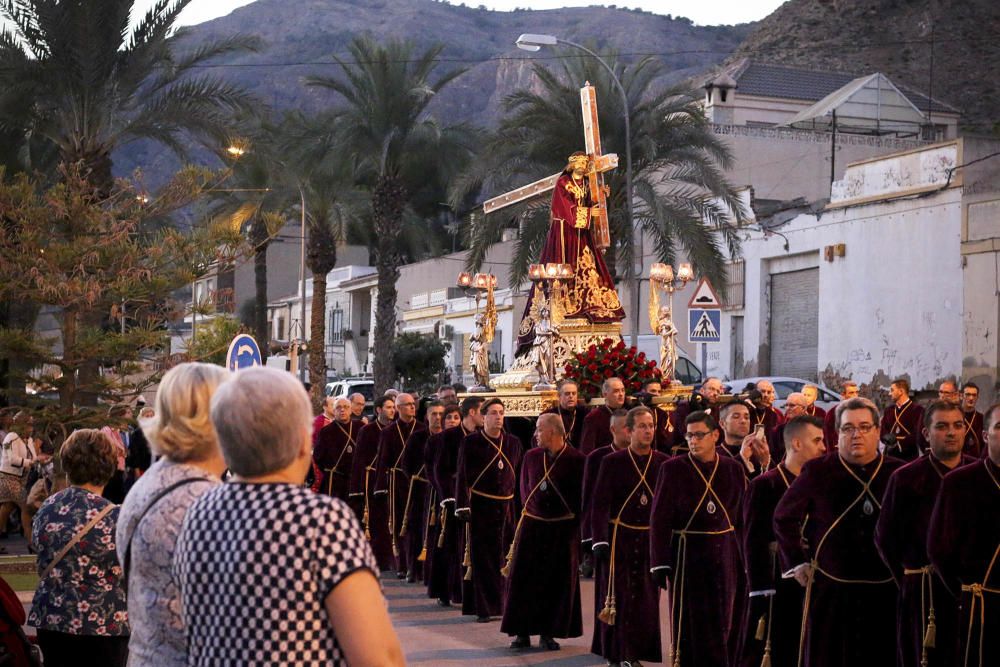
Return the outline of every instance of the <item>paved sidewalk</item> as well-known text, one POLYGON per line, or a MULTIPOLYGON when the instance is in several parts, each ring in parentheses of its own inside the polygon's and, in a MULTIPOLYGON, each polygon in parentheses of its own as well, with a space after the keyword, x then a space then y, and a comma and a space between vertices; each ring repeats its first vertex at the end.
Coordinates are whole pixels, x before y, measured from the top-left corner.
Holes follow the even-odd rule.
MULTIPOLYGON (((494 667, 524 665, 552 665, 566 667, 605 666, 605 661, 590 653, 593 623, 593 580, 583 580, 581 587, 584 635, 579 638, 560 640, 561 650, 552 652, 537 648, 538 637, 532 637, 533 646, 529 650, 515 651, 508 648, 511 638, 501 633, 499 618, 489 623, 478 624, 473 616, 462 616, 456 607, 440 608, 435 601, 426 597, 426 589, 418 584, 406 584, 386 573, 383 577, 383 584, 389 603, 393 624, 402 644, 409 665, 459 664, 480 667, 494 667)), ((668 651, 665 596, 661 596, 661 622, 664 657, 668 651)), ((665 664, 642 662, 649 666, 665 664)))

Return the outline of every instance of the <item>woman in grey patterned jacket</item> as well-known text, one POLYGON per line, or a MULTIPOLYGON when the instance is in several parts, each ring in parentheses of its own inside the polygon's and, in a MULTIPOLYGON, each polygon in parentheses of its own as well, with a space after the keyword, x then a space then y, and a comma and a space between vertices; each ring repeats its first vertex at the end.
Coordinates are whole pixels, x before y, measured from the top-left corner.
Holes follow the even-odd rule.
POLYGON ((229 372, 218 366, 199 363, 184 363, 170 370, 163 378, 156 397, 154 418, 141 423, 152 450, 161 457, 132 487, 123 504, 117 530, 118 556, 125 570, 132 635, 129 644, 129 666, 185 667, 187 658, 179 590, 171 571, 175 545, 186 511, 196 498, 219 483, 225 467, 209 413, 211 398, 218 386, 229 378, 229 372))

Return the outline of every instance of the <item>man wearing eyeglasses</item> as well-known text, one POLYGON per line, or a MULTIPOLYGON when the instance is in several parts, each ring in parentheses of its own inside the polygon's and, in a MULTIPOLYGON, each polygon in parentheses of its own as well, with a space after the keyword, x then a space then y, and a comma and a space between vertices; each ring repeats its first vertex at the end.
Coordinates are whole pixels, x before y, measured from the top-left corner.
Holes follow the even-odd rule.
POLYGON ((896 663, 896 588, 891 573, 876 550, 874 534, 889 477, 904 462, 879 453, 879 413, 873 402, 863 398, 853 398, 838 405, 836 413, 839 435, 837 455, 820 457, 807 463, 778 503, 773 521, 784 578, 793 578, 805 588, 805 633, 800 648, 805 666, 816 667, 851 665, 891 665, 896 663))
POLYGON ((962 661, 953 664, 990 666, 1000 664, 1000 514, 997 510, 1000 505, 1000 402, 990 407, 985 414, 986 429, 984 434, 987 450, 986 456, 976 463, 960 467, 945 476, 931 517, 927 543, 930 561, 951 592, 961 598, 959 627, 963 629, 960 636, 962 661))
POLYGON ((767 654, 772 667, 796 667, 798 659, 797 653, 804 593, 802 587, 792 579, 782 579, 778 561, 773 521, 775 507, 807 462, 823 455, 826 451, 821 419, 804 414, 804 409, 801 414, 793 414, 782 428, 784 456, 778 465, 750 482, 743 504, 743 527, 742 542, 748 580, 750 609, 744 624, 743 653, 739 664, 745 667, 759 667, 767 654))
POLYGON ((979 386, 972 382, 966 382, 961 389, 961 409, 963 413, 964 427, 965 432, 963 448, 963 453, 977 458, 986 455, 986 448, 983 440, 984 424, 983 414, 976 410, 979 394, 979 386))
POLYGON ((944 476, 958 466, 971 463, 976 460, 962 454, 964 423, 958 404, 939 399, 928 406, 924 414, 924 436, 929 444, 928 454, 900 468, 890 478, 876 530, 876 543, 899 588, 897 631, 900 667, 932 667, 958 664, 958 605, 931 567, 927 550, 927 535, 930 518, 944 476), (932 626, 935 642, 925 641, 932 626))
POLYGON ((706 411, 690 413, 685 422, 689 453, 669 458, 661 468, 654 495, 650 526, 651 572, 659 587, 670 590, 672 654, 669 664, 704 665, 733 665, 739 653, 740 625, 746 589, 737 532, 741 522, 740 508, 747 483, 742 463, 721 454, 717 445, 718 435, 716 422, 706 411))

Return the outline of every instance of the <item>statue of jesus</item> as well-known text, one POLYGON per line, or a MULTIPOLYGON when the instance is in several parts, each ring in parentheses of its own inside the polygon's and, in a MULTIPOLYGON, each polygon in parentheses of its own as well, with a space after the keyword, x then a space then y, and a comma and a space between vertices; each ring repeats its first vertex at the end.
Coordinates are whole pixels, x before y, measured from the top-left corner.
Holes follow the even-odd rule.
MULTIPOLYGON (((596 249, 590 229, 592 211, 587 176, 590 160, 585 152, 575 152, 569 158, 567 164, 554 186, 550 210, 550 225, 545 245, 538 263, 563 263, 573 266, 574 279, 564 291, 561 306, 563 313, 562 319, 584 318, 593 323, 604 323, 624 320, 624 312, 602 253, 596 249)), ((533 288, 524 312, 518 338, 518 355, 528 349, 533 341, 535 323, 531 313, 532 302, 541 295, 542 289, 539 284, 533 288)))

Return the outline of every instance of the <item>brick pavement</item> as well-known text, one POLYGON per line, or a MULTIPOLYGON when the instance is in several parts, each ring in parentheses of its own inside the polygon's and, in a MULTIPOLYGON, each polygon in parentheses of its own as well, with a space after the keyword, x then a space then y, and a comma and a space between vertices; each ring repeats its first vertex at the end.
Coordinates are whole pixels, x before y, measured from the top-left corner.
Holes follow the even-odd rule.
MULTIPOLYGON (((383 583, 394 627, 401 642, 409 665, 474 665, 478 667, 503 667, 519 665, 551 665, 565 667, 605 666, 606 662, 589 652, 593 626, 593 602, 594 586, 592 580, 583 580, 581 587, 584 635, 579 638, 560 640, 561 650, 552 652, 537 648, 538 637, 532 637, 533 648, 523 651, 515 651, 508 648, 511 638, 499 632, 499 619, 484 624, 476 623, 473 616, 462 616, 456 607, 442 608, 426 596, 426 589, 417 584, 406 584, 385 573, 383 583)), ((665 596, 661 596, 661 622, 665 657, 668 650, 665 596)), ((643 662, 648 666, 665 664, 643 662)))

